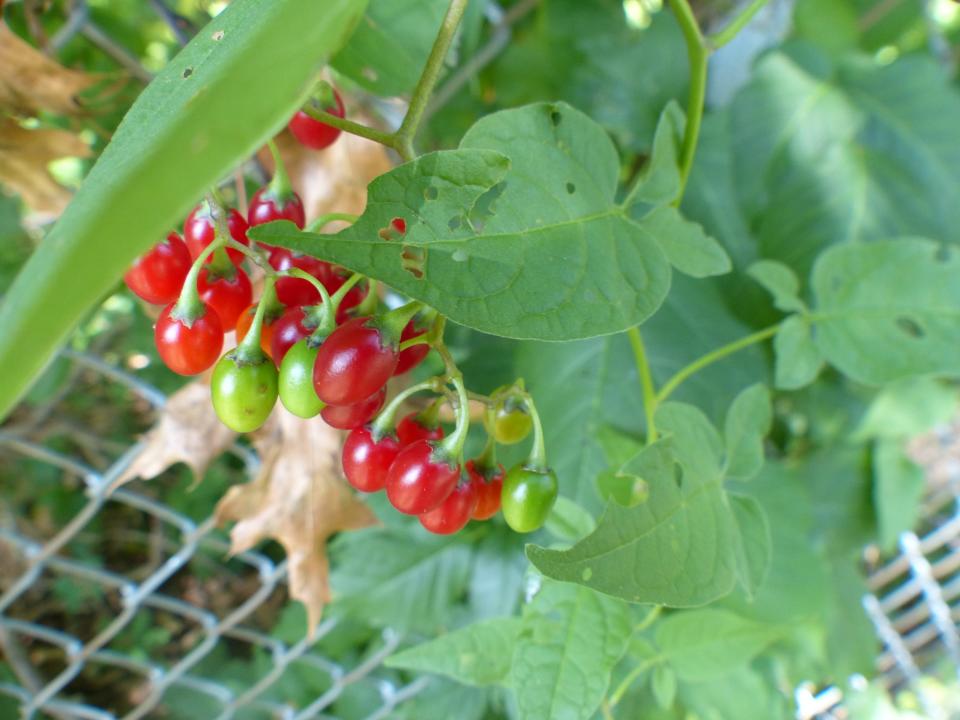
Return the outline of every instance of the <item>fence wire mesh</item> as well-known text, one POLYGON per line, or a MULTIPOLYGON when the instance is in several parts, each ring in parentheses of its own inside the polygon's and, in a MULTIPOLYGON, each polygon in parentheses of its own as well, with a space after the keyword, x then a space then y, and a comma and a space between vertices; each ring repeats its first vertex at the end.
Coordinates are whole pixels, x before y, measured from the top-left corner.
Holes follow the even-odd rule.
MULTIPOLYGON (((131 447, 103 473, 45 446, 0 432, 0 447, 4 453, 17 453, 51 465, 81 479, 87 499, 84 507, 49 539, 39 540, 26 537, 11 526, 0 527, 0 632, 7 661, 18 678, 16 682, 0 681, 0 692, 18 700, 23 718, 45 717, 135 720, 155 715, 171 692, 195 696, 195 718, 233 718, 243 709, 243 716, 295 720, 322 717, 348 686, 366 678, 376 685, 377 703, 368 720, 389 717, 393 708, 426 687, 426 678, 401 686, 376 674, 384 658, 396 648, 401 637, 388 629, 350 667, 332 661, 316 651, 314 646, 337 627, 335 619, 322 622, 314 635, 285 644, 254 620, 259 609, 283 599, 288 567, 285 561, 277 562, 259 552, 243 552, 225 562, 229 546, 217 533, 212 515, 198 523, 145 493, 125 488, 107 492, 114 480, 120 476, 140 450, 140 444, 131 447), (150 571, 139 577, 102 568, 96 558, 79 558, 70 547, 99 514, 110 511, 112 506, 122 506, 128 519, 131 512, 175 531, 177 539, 159 550, 150 571), (54 626, 23 619, 25 610, 40 601, 37 588, 61 581, 96 589, 116 612, 104 627, 92 627, 87 634, 70 633, 54 626), (117 649, 116 639, 135 624, 151 626, 162 617, 176 619, 175 626, 186 628, 176 656, 158 660, 132 648, 117 649), (252 683, 242 688, 205 675, 198 668, 218 645, 227 646, 229 656, 249 656, 251 648, 262 650, 269 661, 252 683), (220 565, 223 583, 242 583, 242 589, 224 595, 236 600, 225 604, 196 592, 175 594, 172 589, 189 587, 189 561, 206 556, 220 565), (130 707, 120 709, 97 705, 96 699, 77 692, 77 679, 95 665, 113 669, 113 683, 132 688, 130 707), (326 680, 324 691, 297 708, 274 691, 282 677, 297 665, 326 680), (32 666, 24 653, 16 653, 26 645, 49 647, 44 665, 56 666, 54 673, 32 666)), ((93 356, 68 352, 71 360, 125 385, 155 406, 164 402, 163 394, 93 356)), ((245 447, 233 448, 252 474, 258 462, 245 447)))

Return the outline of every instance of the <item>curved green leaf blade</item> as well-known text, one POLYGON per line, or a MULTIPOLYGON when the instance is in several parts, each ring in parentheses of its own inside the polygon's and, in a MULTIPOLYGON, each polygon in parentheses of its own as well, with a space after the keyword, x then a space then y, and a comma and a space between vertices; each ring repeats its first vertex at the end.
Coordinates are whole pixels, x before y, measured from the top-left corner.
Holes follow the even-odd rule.
POLYGON ((561 341, 615 333, 644 321, 659 308, 669 290, 671 269, 655 238, 643 225, 631 221, 614 201, 620 161, 608 136, 594 121, 571 107, 560 103, 534 105, 487 115, 467 132, 459 150, 429 154, 388 173, 370 185, 367 210, 359 222, 335 235, 300 233, 288 222, 255 229, 256 239, 317 256, 370 276, 432 306, 459 324, 504 337, 561 341), (388 227, 395 216, 406 220, 406 235, 392 239, 388 227))
POLYGON ((365 7, 365 0, 329 0, 320 4, 311 0, 235 0, 185 47, 140 95, 66 211, 21 272, 0 308, 0 365, 4 370, 4 381, 0 387, 0 417, 4 416, 85 311, 116 283, 119 276, 140 252, 163 237, 216 180, 278 130, 302 101, 319 67, 343 42, 365 7))
POLYGON ((725 474, 728 479, 747 480, 756 475, 762 467, 764 460, 763 440, 769 431, 772 421, 772 412, 769 392, 764 385, 758 383, 744 390, 736 397, 727 414, 725 424, 726 456, 726 465, 725 474))

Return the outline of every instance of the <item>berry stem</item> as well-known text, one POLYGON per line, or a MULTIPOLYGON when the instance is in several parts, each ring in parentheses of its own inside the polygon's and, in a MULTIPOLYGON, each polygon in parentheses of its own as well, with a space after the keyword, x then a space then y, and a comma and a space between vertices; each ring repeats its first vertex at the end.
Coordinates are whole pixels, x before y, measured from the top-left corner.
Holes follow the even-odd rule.
POLYGON ((264 285, 263 293, 258 303, 255 315, 247 334, 236 349, 234 356, 237 364, 257 364, 263 362, 266 356, 261 347, 260 343, 263 323, 267 308, 276 300, 275 287, 276 277, 266 277, 264 285))
POLYGON ((397 347, 404 328, 413 317, 423 308, 423 304, 418 301, 412 301, 404 305, 388 312, 379 320, 377 324, 385 338, 392 346, 397 347))
POLYGON ((305 231, 312 232, 317 232, 323 227, 331 222, 340 221, 354 223, 360 218, 355 214, 331 212, 319 216, 306 226, 305 231))
POLYGON ((468 435, 470 422, 469 413, 469 400, 462 376, 458 371, 456 375, 450 379, 456 390, 457 395, 456 410, 456 426, 454 432, 438 444, 438 449, 442 455, 461 465, 463 461, 463 448, 468 435))
POLYGON ((430 344, 430 342, 426 335, 424 334, 407 340, 401 343, 399 347, 399 351, 403 351, 411 347, 422 344, 430 344))
POLYGON ((672 204, 678 207, 683 196, 692 165, 697 145, 704 107, 706 89, 708 50, 704 37, 688 0, 671 0, 675 16, 680 27, 686 43, 691 77, 686 112, 687 119, 680 154, 680 189, 672 204))
POLYGON ((206 313, 206 305, 200 297, 197 287, 198 277, 208 257, 217 250, 223 247, 226 242, 222 236, 217 238, 206 247, 194 261, 185 279, 178 299, 175 306, 171 312, 171 316, 183 322, 187 327, 191 327, 194 321, 206 313))
POLYGON ((627 332, 633 351, 642 389, 643 401, 647 432, 647 441, 650 445, 657 440, 658 435, 655 423, 655 413, 657 402, 657 396, 644 344, 638 327, 632 327, 627 332))
POLYGON ((281 273, 282 275, 299 278, 308 282, 320 293, 323 305, 328 308, 331 306, 332 301, 328 291, 322 282, 309 273, 297 267, 291 267, 281 273))
POLYGON ((533 443, 530 454, 524 466, 529 469, 539 472, 547 472, 549 469, 545 447, 545 440, 541 421, 531 394, 525 392, 523 396, 527 408, 533 421, 534 435, 533 443))
POLYGON ((382 131, 362 124, 351 121, 333 114, 313 107, 308 103, 302 107, 302 111, 311 117, 325 124, 351 134, 371 140, 396 150, 396 142, 394 134, 382 131))
POLYGON ((439 76, 449 49, 466 9, 468 0, 451 0, 421 75, 411 97, 407 112, 401 125, 395 135, 395 148, 405 161, 413 160, 416 156, 413 142, 428 102, 439 76))
POLYGON ((293 196, 293 191, 286 168, 278 149, 274 141, 271 138, 267 143, 274 162, 274 172, 265 195, 281 203, 285 202, 293 196))
POLYGON ((405 400, 414 394, 426 390, 430 390, 434 392, 439 392, 442 385, 442 378, 437 377, 418 383, 407 388, 397 394, 377 417, 372 425, 372 436, 376 442, 393 431, 395 424, 395 416, 405 400))

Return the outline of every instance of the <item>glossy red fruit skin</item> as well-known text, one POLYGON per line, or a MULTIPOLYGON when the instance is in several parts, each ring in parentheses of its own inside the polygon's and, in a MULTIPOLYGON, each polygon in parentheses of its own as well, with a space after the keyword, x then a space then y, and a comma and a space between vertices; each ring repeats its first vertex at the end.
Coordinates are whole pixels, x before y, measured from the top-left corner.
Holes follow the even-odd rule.
POLYGON ((286 219, 295 223, 301 230, 305 224, 305 213, 301 198, 294 191, 283 205, 278 205, 276 198, 269 196, 269 185, 256 191, 251 200, 248 208, 247 221, 250 227, 278 220, 286 219))
POLYGON ((383 342, 380 330, 367 325, 371 318, 362 317, 349 320, 331 333, 320 347, 314 368, 313 382, 318 397, 329 405, 351 405, 366 399, 382 388, 392 375, 396 366, 398 354, 395 348, 383 342))
MULTIPOLYGON (((332 268, 330 264, 307 255, 295 254, 287 249, 276 247, 269 247, 269 261, 272 267, 279 271, 283 271, 295 267, 308 273, 319 280, 330 292, 330 279, 332 275, 332 268)), ((309 281, 298 278, 283 277, 278 279, 275 287, 279 301, 287 305, 314 305, 321 302, 321 294, 309 281)))
MULTIPOLYGON (((215 238, 214 221, 206 207, 202 204, 193 210, 188 216, 184 224, 184 238, 192 259, 196 259, 202 252, 215 238)), ((230 208, 227 214, 227 225, 232 238, 243 245, 250 245, 247 236, 248 224, 244 217, 235 209, 230 208)), ((227 253, 234 265, 238 265, 245 259, 242 252, 232 249, 227 249, 227 253)))
POLYGON ((303 306, 295 306, 287 308, 281 316, 273 325, 270 343, 270 355, 279 366, 290 348, 300 340, 311 335, 316 328, 303 306))
MULTIPOLYGON (((304 146, 318 150, 328 148, 339 136, 341 131, 313 118, 301 110, 296 113, 288 124, 289 129, 296 139, 304 146)), ((334 89, 335 106, 323 108, 327 112, 341 118, 345 116, 345 109, 340 95, 334 89)))
POLYGON ((485 477, 476 466, 473 460, 469 460, 465 466, 471 483, 476 489, 477 503, 472 513, 472 519, 479 520, 487 520, 500 510, 501 502, 501 494, 505 471, 502 465, 498 465, 492 477, 485 477))
MULTIPOLYGON (((427 344, 423 343, 408 348, 400 352, 394 375, 400 375, 411 370, 422 362, 429 353, 431 347, 427 344)), ((421 330, 416 327, 412 319, 403 329, 400 340, 401 344, 406 341, 425 334, 427 330, 421 330)))
POLYGON ((205 312, 188 327, 180 320, 171 316, 171 312, 177 303, 171 303, 162 312, 155 326, 155 341, 159 355, 168 368, 181 375, 194 375, 212 367, 217 360, 222 349, 224 332, 218 315, 211 307, 205 305, 205 312))
POLYGON ((420 514, 418 518, 422 526, 430 532, 435 534, 444 535, 454 534, 463 528, 469 521, 477 505, 478 499, 475 485, 470 481, 459 484, 441 504, 433 510, 420 514))
POLYGON ((128 288, 141 299, 153 304, 168 304, 177 299, 192 262, 189 251, 179 234, 171 231, 166 238, 136 260, 123 277, 128 288))
POLYGON ((207 268, 202 268, 198 276, 197 289, 201 299, 215 310, 220 318, 222 327, 226 330, 235 327, 241 314, 252 302, 253 290, 248 276, 242 269, 236 268, 234 278, 216 277, 211 280, 207 268))
POLYGON ((342 466, 347 481, 357 490, 368 493, 383 490, 389 468, 400 451, 399 444, 394 436, 386 435, 378 441, 374 440, 369 425, 352 430, 344 443, 342 454, 342 466))
POLYGON ((357 404, 346 406, 339 406, 327 405, 320 411, 321 418, 330 426, 338 429, 349 430, 361 427, 373 419, 383 406, 386 396, 386 388, 382 389, 369 398, 357 404))
POLYGON ((396 510, 406 514, 419 515, 438 507, 453 491, 460 476, 460 467, 436 456, 436 444, 428 441, 419 441, 402 449, 388 471, 386 484, 387 498, 396 510))
POLYGON ((397 423, 396 433, 402 448, 421 440, 439 440, 443 438, 445 434, 443 428, 439 425, 433 428, 429 428, 421 424, 417 418, 418 413, 414 411, 405 416, 397 423))

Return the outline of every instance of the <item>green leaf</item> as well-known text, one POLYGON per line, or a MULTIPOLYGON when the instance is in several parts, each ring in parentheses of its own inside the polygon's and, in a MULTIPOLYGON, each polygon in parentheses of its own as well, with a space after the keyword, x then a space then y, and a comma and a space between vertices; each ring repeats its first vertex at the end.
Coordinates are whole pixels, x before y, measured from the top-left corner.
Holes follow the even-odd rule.
POLYGON ((684 113, 676 101, 670 101, 659 116, 649 162, 638 177, 636 190, 630 194, 630 202, 642 202, 657 206, 672 202, 680 193, 682 185, 679 156, 685 121, 684 113))
POLYGON ((522 720, 588 720, 604 698, 612 669, 625 651, 631 628, 630 616, 626 604, 603 596, 583 587, 547 582, 524 611, 522 631, 513 655, 511 681, 517 697, 518 717, 522 720))
POLYGON ((311 0, 235 0, 188 44, 141 93, 65 212, 21 271, 0 308, 0 366, 5 370, 0 397, 0 418, 8 411, 80 318, 112 286, 136 256, 167 233, 211 185, 281 128, 308 92, 319 65, 341 45, 364 10, 365 0, 332 0, 320 4, 311 0))
POLYGON ((772 415, 769 392, 763 384, 755 384, 741 392, 735 399, 726 416, 725 429, 726 456, 725 467, 725 474, 728 479, 748 480, 758 473, 764 462, 763 440, 769 431, 772 421, 772 415))
POLYGON ((256 239, 311 254, 363 273, 435 308, 457 323, 503 337, 566 341, 618 332, 644 321, 660 307, 670 285, 670 266, 652 235, 614 203, 620 165, 615 148, 601 127, 580 112, 564 104, 539 104, 485 116, 464 136, 460 150, 433 153, 383 175, 370 185, 367 210, 357 223, 333 236, 296 232, 291 223, 277 223, 254 230, 256 239), (401 239, 388 240, 380 235, 398 215, 406 220, 407 232, 401 239))
POLYGON ((721 483, 722 442, 716 431, 700 411, 691 406, 668 402, 658 409, 656 420, 665 437, 646 448, 622 469, 644 479, 650 487, 649 501, 629 508, 609 502, 595 532, 566 551, 549 550, 531 545, 526 552, 532 563, 549 578, 582 584, 604 593, 635 602, 649 602, 678 607, 705 604, 730 592, 737 576, 737 527, 721 483))
POLYGON ((607 470, 600 473, 596 481, 598 495, 605 501, 613 501, 624 507, 632 507, 647 500, 649 496, 649 486, 643 478, 621 470, 607 470))
POLYGON ((522 554, 523 540, 507 528, 491 533, 476 544, 469 588, 469 601, 473 618, 485 618, 512 615, 518 607, 522 595, 524 576, 528 566, 522 554))
POLYGON ((775 335, 773 344, 776 356, 775 375, 775 383, 777 388, 785 390, 795 390, 808 385, 815 380, 823 365, 823 356, 813 338, 810 321, 805 316, 795 315, 785 319, 775 335))
POLYGON ((571 500, 561 496, 557 500, 547 518, 545 526, 548 532, 563 541, 576 542, 593 531, 596 525, 593 516, 583 508, 571 500))
POLYGON ((799 295, 799 281, 795 273, 789 266, 774 260, 762 260, 754 263, 747 269, 747 274, 758 282, 773 296, 775 306, 785 312, 805 312, 806 307, 799 295))
POLYGON ((462 541, 423 537, 392 529, 372 529, 339 536, 332 549, 337 561, 331 584, 337 591, 337 602, 348 608, 352 614, 374 624, 431 634, 449 621, 455 599, 462 595, 467 586, 470 570, 471 550, 462 541))
POLYGON ((855 439, 886 438, 905 438, 919 435, 952 418, 956 411, 958 398, 955 390, 933 377, 921 376, 901 380, 885 386, 874 399, 855 433, 855 439))
POLYGON ((517 618, 496 618, 475 623, 440 636, 435 639, 392 655, 383 663, 388 667, 445 675, 461 683, 478 686, 496 685, 502 683, 509 672, 517 637, 521 627, 521 621, 517 618))
POLYGON ((653 670, 651 677, 651 688, 655 699, 660 708, 667 709, 672 708, 676 697, 677 685, 677 677, 675 672, 670 666, 664 665, 657 665, 653 670))
POLYGON ((332 60, 333 67, 370 92, 383 96, 398 96, 410 92, 416 84, 428 56, 448 4, 445 0, 371 0, 366 14, 347 44, 332 60))
POLYGON ((919 516, 925 485, 923 469, 905 455, 902 439, 880 439, 875 445, 873 451, 874 477, 873 494, 880 546, 889 552, 895 549, 900 534, 913 528, 919 516))
POLYGON ((645 444, 631 435, 623 432, 610 425, 605 425, 600 427, 596 434, 596 438, 602 449, 607 462, 612 466, 620 467, 638 453, 645 444))
POLYGON ((812 285, 816 298, 816 342, 826 359, 849 377, 866 384, 877 385, 913 375, 956 375, 960 370, 960 357, 955 350, 960 344, 960 286, 954 281, 960 272, 960 255, 930 241, 914 239, 835 246, 821 255, 813 271, 812 285))
POLYGON ((727 611, 716 609, 699 609, 670 614, 658 623, 655 634, 655 642, 671 666, 682 680, 694 682, 710 680, 724 675, 744 665, 779 637, 782 631, 775 626, 754 622, 727 611))
POLYGON ((772 543, 769 522, 761 504, 755 498, 729 492, 728 497, 739 532, 737 547, 737 569, 738 579, 748 598, 753 598, 766 578, 772 561, 772 543))
POLYGON ((731 268, 730 259, 720 244, 713 238, 707 235, 702 226, 684 218, 675 207, 665 206, 654 210, 639 220, 639 224, 656 238, 661 248, 670 262, 677 270, 693 277, 700 278, 728 273, 731 268))

